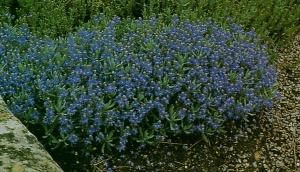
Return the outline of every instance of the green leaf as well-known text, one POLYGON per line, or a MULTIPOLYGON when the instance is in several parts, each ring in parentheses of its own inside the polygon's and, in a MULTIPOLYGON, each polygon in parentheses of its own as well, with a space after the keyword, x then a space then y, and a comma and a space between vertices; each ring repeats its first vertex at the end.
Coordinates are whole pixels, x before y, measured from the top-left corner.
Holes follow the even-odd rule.
POLYGON ((162 85, 168 85, 169 81, 168 76, 166 74, 163 78, 162 83, 162 85))
POLYGON ((112 131, 108 134, 107 138, 109 141, 112 140, 113 135, 114 133, 114 131, 112 131))
POLYGON ((191 124, 184 124, 182 120, 181 125, 181 127, 184 133, 187 134, 191 134, 190 128, 191 129, 193 125, 191 124))
POLYGON ((169 114, 173 114, 174 112, 174 105, 170 105, 169 112, 169 114))
POLYGON ((210 145, 211 145, 209 140, 205 134, 203 132, 201 135, 203 140, 210 145))
POLYGON ((141 100, 139 101, 144 100, 145 97, 143 93, 138 93, 138 100, 141 100))
POLYGON ((139 137, 136 141, 139 143, 152 144, 152 141, 150 141, 154 136, 153 131, 149 132, 148 130, 145 130, 144 133, 141 127, 139 129, 139 133, 140 133, 139 137))
POLYGON ((105 143, 103 143, 101 147, 101 152, 104 153, 105 147, 105 143))
POLYGON ((57 113, 61 113, 63 111, 64 105, 63 100, 62 99, 58 99, 55 105, 54 104, 54 109, 55 109, 57 113))
POLYGON ((104 105, 103 111, 106 111, 110 109, 115 106, 115 104, 111 99, 109 102, 104 105))

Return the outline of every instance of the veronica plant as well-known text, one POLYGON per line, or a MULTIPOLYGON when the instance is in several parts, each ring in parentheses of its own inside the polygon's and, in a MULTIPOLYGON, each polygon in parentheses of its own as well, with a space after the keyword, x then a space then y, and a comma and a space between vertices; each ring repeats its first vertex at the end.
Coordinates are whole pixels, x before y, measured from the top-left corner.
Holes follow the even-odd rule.
POLYGON ((137 20, 126 25, 128 30, 117 40, 115 28, 120 24, 120 19, 116 17, 108 23, 103 30, 96 30, 82 29, 64 38, 53 40, 45 38, 41 39, 30 34, 26 26, 19 29, 7 27, 0 28, 0 93, 5 99, 13 113, 32 129, 41 128, 40 133, 47 145, 53 148, 60 146, 81 147, 83 152, 89 154, 96 150, 106 151, 112 148, 121 151, 125 150, 128 143, 138 143, 142 145, 184 134, 212 134, 221 129, 225 121, 237 121, 246 120, 249 116, 261 110, 272 106, 272 100, 275 95, 274 86, 276 79, 275 71, 268 63, 268 58, 265 47, 258 44, 258 39, 253 31, 246 32, 239 26, 232 23, 230 28, 224 29, 212 22, 182 21, 175 17, 169 25, 163 25, 155 18, 148 20, 137 20))

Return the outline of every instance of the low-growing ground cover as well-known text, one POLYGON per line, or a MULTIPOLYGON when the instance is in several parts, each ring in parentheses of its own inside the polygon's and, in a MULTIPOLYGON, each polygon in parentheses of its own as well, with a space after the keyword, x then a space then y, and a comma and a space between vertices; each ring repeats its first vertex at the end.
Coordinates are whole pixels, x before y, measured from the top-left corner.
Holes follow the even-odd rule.
POLYGON ((300 63, 299 59, 300 55, 300 34, 294 40, 292 46, 281 51, 277 60, 276 65, 278 77, 278 89, 282 97, 281 99, 274 102, 274 106, 271 110, 267 110, 257 114, 254 118, 250 118, 248 122, 241 125, 227 125, 227 134, 217 135, 210 139, 210 144, 196 137, 193 139, 190 137, 186 139, 184 138, 167 142, 161 142, 154 146, 141 150, 134 148, 130 149, 125 156, 96 157, 93 162, 94 170, 98 172, 103 170, 108 165, 115 171, 119 172, 128 171, 195 171, 199 172, 214 171, 280 171, 295 172, 300 170, 300 107, 300 63))
POLYGON ((104 155, 114 152, 123 153, 127 147, 137 146, 141 148, 174 139, 193 135, 202 138, 208 142, 212 138, 225 132, 225 124, 235 122, 243 122, 263 109, 272 107, 272 102, 276 95, 275 88, 276 76, 275 71, 268 61, 267 49, 262 45, 253 31, 244 31, 241 26, 233 23, 228 23, 229 28, 223 28, 209 20, 205 22, 182 20, 175 16, 169 24, 164 24, 154 17, 149 20, 138 20, 125 24, 117 17, 107 23, 102 30, 96 29, 82 29, 64 38, 51 39, 41 38, 30 33, 26 26, 17 29, 9 26, 3 26, 0 30, 0 56, 1 60, 0 93, 6 101, 13 113, 20 118, 48 149, 69 151, 65 153, 89 158, 100 154, 104 155), (123 34, 117 34, 116 30, 120 27, 125 27, 123 34))

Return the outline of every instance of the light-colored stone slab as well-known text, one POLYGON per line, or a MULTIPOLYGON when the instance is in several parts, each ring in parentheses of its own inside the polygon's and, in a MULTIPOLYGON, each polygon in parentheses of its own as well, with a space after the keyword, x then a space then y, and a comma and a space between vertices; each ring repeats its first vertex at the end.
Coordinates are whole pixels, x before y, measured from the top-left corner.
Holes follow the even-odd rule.
POLYGON ((6 105, 0 95, 0 172, 63 172, 63 171, 44 148, 34 135, 28 131, 26 127, 7 109, 6 105))

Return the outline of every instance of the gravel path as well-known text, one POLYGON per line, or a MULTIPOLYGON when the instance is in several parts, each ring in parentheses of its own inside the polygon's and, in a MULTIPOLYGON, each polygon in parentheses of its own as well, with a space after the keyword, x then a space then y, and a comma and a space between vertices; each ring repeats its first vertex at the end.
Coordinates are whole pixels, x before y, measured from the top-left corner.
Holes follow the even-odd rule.
MULTIPOLYGON (((231 130, 226 135, 222 134, 216 136, 214 140, 209 144, 202 141, 198 138, 194 138, 192 142, 186 144, 180 143, 163 143, 152 149, 147 149, 142 151, 138 150, 133 151, 129 157, 116 159, 111 156, 110 164, 116 165, 112 168, 116 171, 184 171, 199 172, 203 171, 207 172, 228 171, 271 172, 277 172, 281 171, 294 172, 300 172, 300 33, 295 39, 292 46, 282 51, 279 55, 277 63, 276 61, 278 74, 278 88, 281 95, 282 99, 274 103, 274 108, 270 110, 263 112, 252 119, 246 125, 238 126, 232 125, 231 130)), ((103 161, 99 160, 96 166, 98 170, 103 168, 103 161)))
POLYGON ((280 58, 278 60, 277 64, 277 68, 279 76, 278 80, 279 82, 279 90, 283 97, 281 101, 277 102, 275 108, 270 112, 274 115, 273 132, 273 137, 267 138, 265 146, 265 150, 262 149, 263 154, 269 154, 269 157, 266 157, 267 162, 266 163, 270 171, 278 171, 278 169, 289 169, 297 171, 300 171, 300 33, 294 40, 292 48, 286 49, 281 53, 279 54, 280 58))

